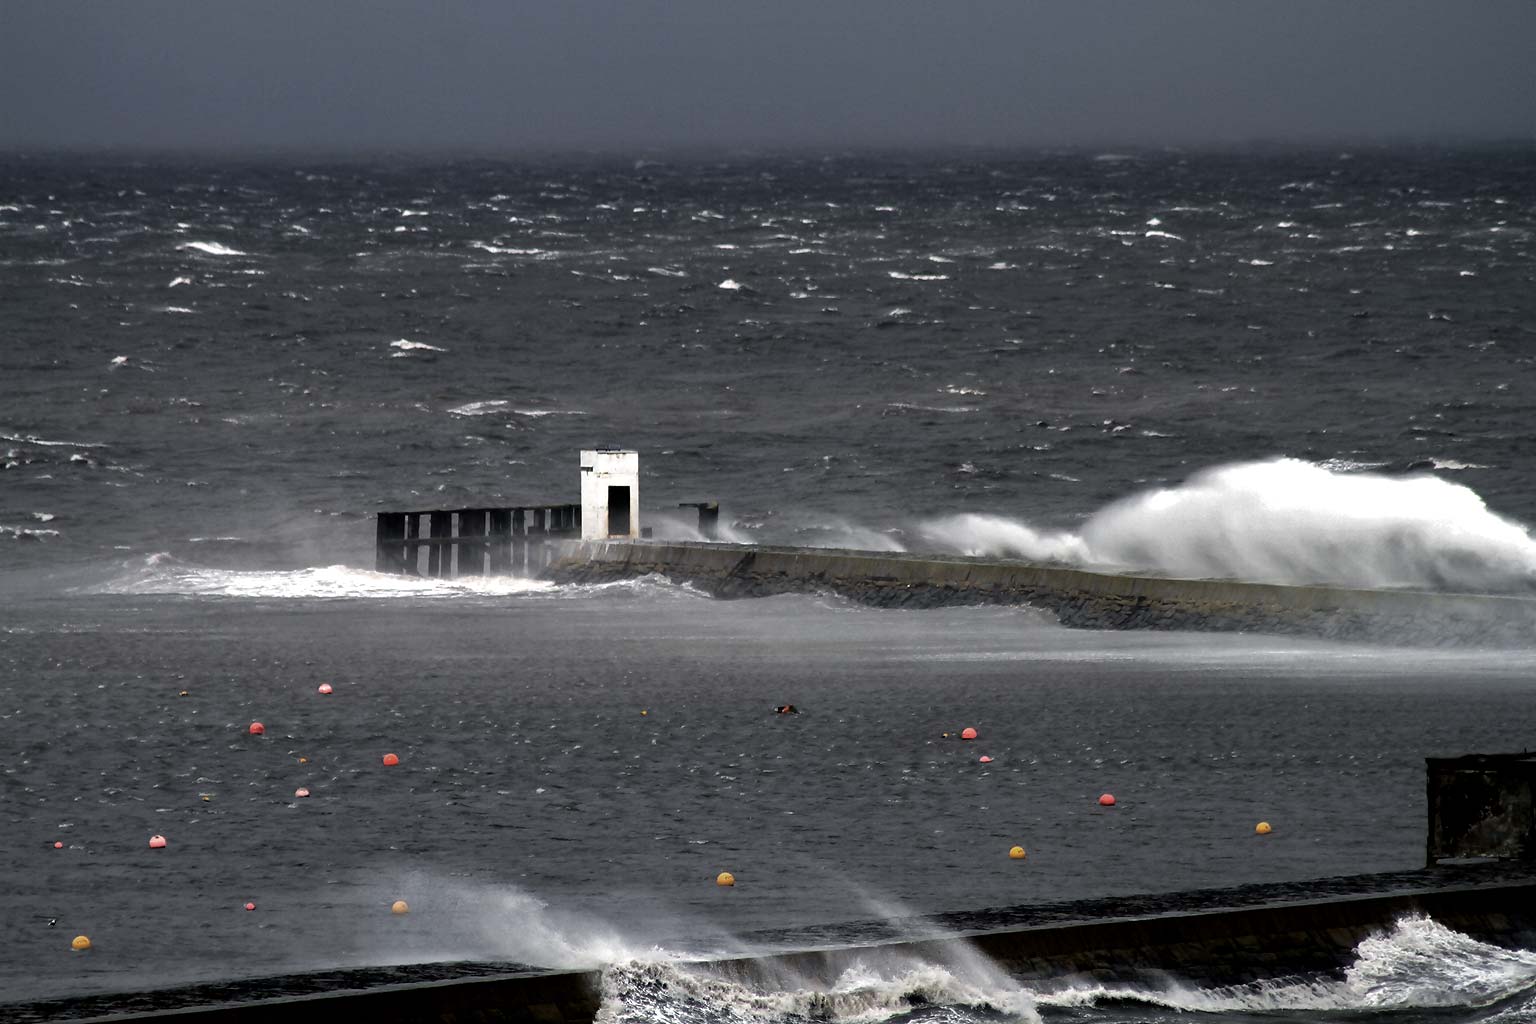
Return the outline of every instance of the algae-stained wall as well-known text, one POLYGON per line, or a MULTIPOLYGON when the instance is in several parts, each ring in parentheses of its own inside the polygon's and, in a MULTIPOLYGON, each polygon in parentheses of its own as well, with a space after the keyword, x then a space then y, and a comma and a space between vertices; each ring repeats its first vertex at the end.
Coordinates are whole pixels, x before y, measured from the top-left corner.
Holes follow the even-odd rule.
POLYGON ((597 541, 566 545, 547 574, 560 581, 597 582, 655 573, 693 584, 719 597, 749 597, 788 592, 826 590, 877 606, 920 607, 970 603, 1026 604, 1054 614, 1065 625, 1084 628, 1249 631, 1431 645, 1475 643, 1528 646, 1536 642, 1536 601, 1524 598, 1269 585, 1217 580, 1188 580, 1102 573, 1010 561, 821 549, 672 542, 630 544, 597 541))

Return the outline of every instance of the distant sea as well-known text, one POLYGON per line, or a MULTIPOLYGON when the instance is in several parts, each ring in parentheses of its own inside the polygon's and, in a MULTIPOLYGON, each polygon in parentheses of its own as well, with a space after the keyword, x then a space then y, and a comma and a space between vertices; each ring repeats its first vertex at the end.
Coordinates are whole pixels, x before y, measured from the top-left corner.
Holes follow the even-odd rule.
POLYGON ((462 961, 608 970, 609 1021, 1173 1021, 1536 1020, 1536 951, 1490 948, 1426 919, 1407 919, 1360 949, 1349 973, 1253 985, 1108 989, 1017 978, 975 963, 871 963, 827 992, 688 985, 679 956, 780 948, 796 930, 853 943, 871 921, 1420 867, 1424 850, 1424 757, 1531 747, 1536 650, 1401 650, 1246 634, 1073 632, 1028 607, 884 611, 813 594, 724 603, 660 579, 575 587, 515 578, 433 581, 373 574, 374 511, 575 500, 579 448, 615 445, 640 451, 642 521, 662 537, 697 537, 684 501, 718 500, 730 541, 1015 556, 1117 572, 1512 594, 1535 594, 1536 150, 1417 150, 734 156, 711 160, 367 161, 0 155, 0 795, 5 828, 0 1005, 284 974, 462 961))

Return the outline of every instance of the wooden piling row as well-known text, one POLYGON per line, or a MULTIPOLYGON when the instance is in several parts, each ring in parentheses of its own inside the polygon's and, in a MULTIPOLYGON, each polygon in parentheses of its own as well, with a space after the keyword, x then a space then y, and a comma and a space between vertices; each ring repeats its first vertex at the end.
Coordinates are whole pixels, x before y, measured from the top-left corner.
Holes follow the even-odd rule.
POLYGON ((439 578, 493 574, 531 575, 543 569, 549 559, 546 541, 580 537, 581 513, 580 505, 544 505, 503 508, 475 508, 377 513, 376 534, 376 571, 439 578), (419 555, 423 548, 427 553, 424 573, 419 555), (422 519, 426 519, 428 536, 422 537, 422 519))

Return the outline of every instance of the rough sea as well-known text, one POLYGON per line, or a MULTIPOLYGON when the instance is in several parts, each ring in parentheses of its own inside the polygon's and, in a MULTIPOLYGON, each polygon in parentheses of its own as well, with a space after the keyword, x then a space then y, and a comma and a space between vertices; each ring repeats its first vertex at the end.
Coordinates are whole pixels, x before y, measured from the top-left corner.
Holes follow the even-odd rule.
POLYGON ((0 1005, 90 996, 321 971, 422 972, 442 961, 608 969, 603 1018, 614 1023, 1280 1021, 1536 1021, 1536 950, 1503 950, 1416 918, 1363 943, 1349 972, 1252 985, 1119 988, 1015 978, 982 962, 871 962, 825 991, 702 983, 678 964, 689 956, 857 942, 875 923, 1142 895, 1418 869, 1424 857, 1424 757, 1531 747, 1536 650, 1395 649, 1256 635, 1071 631, 1029 607, 880 611, 813 594, 724 603, 663 580, 571 587, 524 579, 420 580, 372 573, 376 510, 575 501, 579 448, 618 446, 640 451, 642 521, 661 537, 696 536, 683 501, 718 500, 731 541, 999 555, 1166 575, 1532 595, 1536 584, 1536 150, 1423 148, 1345 152, 929 154, 522 160, 144 158, 112 154, 0 156, 0 860, 0 1005))

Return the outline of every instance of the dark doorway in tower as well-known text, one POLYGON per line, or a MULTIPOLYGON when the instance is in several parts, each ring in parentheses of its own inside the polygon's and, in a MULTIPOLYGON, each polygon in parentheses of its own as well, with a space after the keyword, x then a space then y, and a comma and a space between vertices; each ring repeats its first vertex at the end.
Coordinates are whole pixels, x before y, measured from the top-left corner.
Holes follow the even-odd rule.
POLYGON ((609 532, 609 536, 630 536, 630 488, 626 486, 608 486, 609 532))

